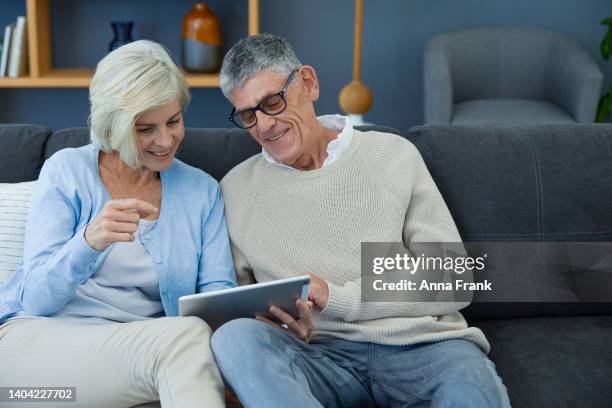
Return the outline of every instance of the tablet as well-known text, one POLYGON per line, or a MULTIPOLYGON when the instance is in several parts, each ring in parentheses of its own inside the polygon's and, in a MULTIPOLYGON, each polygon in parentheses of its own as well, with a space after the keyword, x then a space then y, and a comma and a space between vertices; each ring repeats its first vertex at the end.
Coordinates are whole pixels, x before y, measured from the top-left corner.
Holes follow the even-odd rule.
POLYGON ((206 321, 213 330, 231 320, 239 318, 253 318, 257 315, 261 315, 276 321, 276 318, 268 312, 269 306, 276 305, 294 317, 298 318, 298 310, 295 303, 298 298, 307 299, 308 290, 310 279, 308 275, 266 282, 210 292, 183 296, 179 298, 179 316, 197 316, 206 321))

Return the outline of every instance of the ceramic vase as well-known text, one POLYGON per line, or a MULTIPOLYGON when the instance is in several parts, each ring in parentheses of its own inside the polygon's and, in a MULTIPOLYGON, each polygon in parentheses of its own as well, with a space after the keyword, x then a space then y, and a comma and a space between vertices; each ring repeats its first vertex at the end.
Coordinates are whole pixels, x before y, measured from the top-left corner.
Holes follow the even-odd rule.
POLYGON ((110 22, 114 33, 114 37, 109 46, 109 52, 114 50, 118 48, 123 45, 127 44, 134 41, 132 37, 133 22, 110 22))
POLYGON ((185 69, 190 72, 201 73, 209 73, 218 72, 220 67, 220 52, 221 40, 219 20, 217 16, 212 12, 206 3, 196 3, 188 14, 186 14, 183 20, 182 39, 182 64, 185 69))

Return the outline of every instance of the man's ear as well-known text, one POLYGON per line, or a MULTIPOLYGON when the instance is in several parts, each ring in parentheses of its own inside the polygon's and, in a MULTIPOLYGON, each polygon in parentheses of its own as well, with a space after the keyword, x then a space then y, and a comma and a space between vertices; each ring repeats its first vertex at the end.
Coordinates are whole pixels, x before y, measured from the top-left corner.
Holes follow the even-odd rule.
POLYGON ((319 99, 319 84, 315 69, 311 66, 307 65, 302 65, 300 69, 297 74, 299 75, 305 91, 305 95, 308 97, 310 101, 314 102, 319 99))

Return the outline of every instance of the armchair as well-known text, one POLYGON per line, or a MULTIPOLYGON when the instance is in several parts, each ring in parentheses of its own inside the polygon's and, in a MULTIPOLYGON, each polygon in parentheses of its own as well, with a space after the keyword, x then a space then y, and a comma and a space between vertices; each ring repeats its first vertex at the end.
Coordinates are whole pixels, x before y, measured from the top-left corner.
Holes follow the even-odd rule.
POLYGON ((458 30, 437 35, 426 43, 424 53, 424 109, 425 123, 486 124, 531 124, 554 123, 594 122, 604 75, 589 54, 577 41, 562 33, 547 29, 520 27, 485 27, 473 29, 458 30))

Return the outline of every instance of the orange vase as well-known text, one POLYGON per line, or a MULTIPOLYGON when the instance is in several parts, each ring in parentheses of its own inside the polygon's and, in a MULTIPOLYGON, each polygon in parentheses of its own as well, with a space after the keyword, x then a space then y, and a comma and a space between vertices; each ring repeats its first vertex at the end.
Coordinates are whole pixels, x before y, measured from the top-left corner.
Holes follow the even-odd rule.
POLYGON ((186 14, 183 20, 182 39, 182 64, 186 71, 204 73, 217 72, 220 67, 220 52, 221 40, 219 20, 217 16, 212 12, 206 3, 196 3, 188 14, 186 14))

